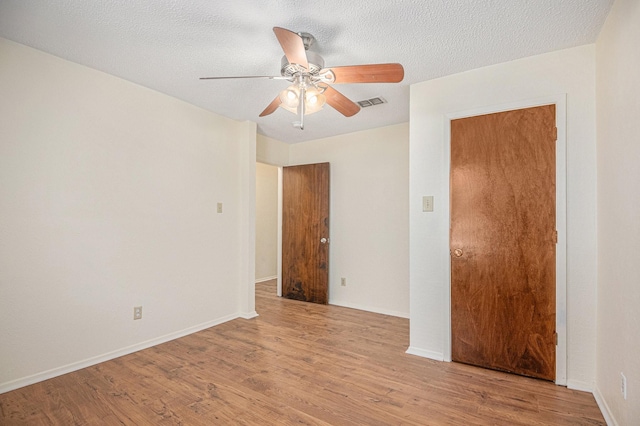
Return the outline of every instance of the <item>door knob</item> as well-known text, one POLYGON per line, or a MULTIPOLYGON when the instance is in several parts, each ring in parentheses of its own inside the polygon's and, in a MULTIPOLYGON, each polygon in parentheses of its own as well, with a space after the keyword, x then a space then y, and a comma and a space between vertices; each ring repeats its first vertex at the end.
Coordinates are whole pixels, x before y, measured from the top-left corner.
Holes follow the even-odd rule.
POLYGON ((328 241, 328 239, 326 238, 321 238, 320 242, 323 244, 327 243, 328 241))
POLYGON ((454 256, 459 257, 461 257, 463 254, 463 250, 458 248, 459 249, 454 249, 453 252, 454 256))

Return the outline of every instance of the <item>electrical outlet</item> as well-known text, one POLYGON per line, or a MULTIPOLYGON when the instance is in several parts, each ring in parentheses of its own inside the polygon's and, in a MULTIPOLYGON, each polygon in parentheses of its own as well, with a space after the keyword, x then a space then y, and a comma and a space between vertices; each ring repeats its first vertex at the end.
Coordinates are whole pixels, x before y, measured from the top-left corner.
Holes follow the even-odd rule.
POLYGON ((621 392, 624 400, 625 399, 626 401, 627 397, 627 382, 626 377, 621 371, 621 392))
POLYGON ((217 213, 223 213, 223 203, 219 202, 217 204, 217 213))
POLYGON ((346 287, 346 278, 342 277, 341 280, 341 286, 346 287))
POLYGON ((134 314, 133 319, 136 320, 142 319, 142 306, 137 306, 139 307, 134 307, 134 314))

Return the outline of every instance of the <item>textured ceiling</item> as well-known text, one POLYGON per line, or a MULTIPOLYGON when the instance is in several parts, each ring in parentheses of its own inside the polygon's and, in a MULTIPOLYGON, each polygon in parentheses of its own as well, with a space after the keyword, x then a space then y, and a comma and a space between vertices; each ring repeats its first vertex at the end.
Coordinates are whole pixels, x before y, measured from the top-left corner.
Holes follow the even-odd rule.
POLYGON ((321 1, 271 0, 0 0, 0 36, 111 74, 175 97, 233 119, 256 121, 260 133, 288 143, 293 143, 409 121, 409 84, 505 61, 594 42, 613 0, 325 0, 321 1), (351 118, 346 118, 328 106, 318 113, 305 117, 305 130, 292 127, 297 116, 280 108, 273 114, 262 118, 257 116, 289 82, 279 80, 197 80, 203 76, 251 75, 279 75, 282 51, 272 31, 274 26, 313 34, 318 42, 311 48, 323 56, 326 66, 352 65, 370 63, 401 62, 405 68, 405 79, 400 84, 351 84, 334 86, 354 101, 381 96, 389 103, 364 109, 351 118))

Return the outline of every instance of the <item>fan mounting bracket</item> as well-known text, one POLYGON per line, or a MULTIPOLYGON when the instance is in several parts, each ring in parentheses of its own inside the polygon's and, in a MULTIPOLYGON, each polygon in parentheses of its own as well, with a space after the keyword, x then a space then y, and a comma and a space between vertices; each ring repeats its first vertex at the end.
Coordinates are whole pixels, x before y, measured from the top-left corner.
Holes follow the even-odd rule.
POLYGON ((298 32, 297 34, 300 36, 303 42, 305 50, 309 50, 310 47, 314 44, 316 40, 314 36, 312 34, 305 32, 298 32))

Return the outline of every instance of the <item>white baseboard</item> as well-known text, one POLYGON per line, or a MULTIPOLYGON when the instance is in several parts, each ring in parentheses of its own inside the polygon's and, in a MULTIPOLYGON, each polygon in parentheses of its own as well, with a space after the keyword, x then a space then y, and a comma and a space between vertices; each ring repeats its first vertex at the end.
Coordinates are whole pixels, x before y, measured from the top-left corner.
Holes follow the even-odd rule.
POLYGON ((329 304, 332 305, 338 306, 360 310, 402 318, 409 318, 409 314, 405 313, 381 308, 371 307, 355 304, 348 302, 336 300, 329 300, 329 304))
POLYGON ((5 393, 26 386, 46 380, 84 368, 107 361, 176 339, 235 319, 242 316, 238 314, 232 314, 169 334, 97 356, 69 364, 32 375, 0 384, 0 394, 5 393))
POLYGON ((269 281, 276 279, 277 279, 277 276, 273 276, 257 279, 255 281, 256 285, 258 283, 269 281))
POLYGON ((596 385, 593 393, 594 397, 599 408, 608 426, 618 426, 618 422, 615 419, 605 400, 600 392, 598 387, 596 385))
POLYGON ((255 311, 251 311, 253 312, 244 313, 240 313, 239 316, 240 318, 247 319, 251 319, 259 316, 259 314, 255 311))
POLYGON ((418 348, 412 347, 410 346, 405 353, 409 354, 414 355, 438 361, 444 361, 444 357, 443 353, 434 351, 426 350, 418 348))
POLYGON ((592 383, 585 382, 568 379, 566 384, 567 388, 575 390, 587 392, 592 393, 594 389, 594 384, 592 383))

